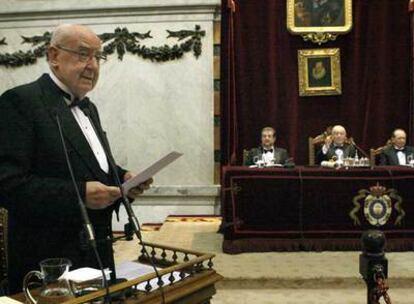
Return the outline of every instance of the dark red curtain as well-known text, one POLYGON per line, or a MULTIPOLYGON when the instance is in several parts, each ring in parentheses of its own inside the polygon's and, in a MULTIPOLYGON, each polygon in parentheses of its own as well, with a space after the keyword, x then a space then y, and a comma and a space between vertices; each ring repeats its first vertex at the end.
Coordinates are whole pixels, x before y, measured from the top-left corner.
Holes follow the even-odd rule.
POLYGON ((222 0, 222 52, 221 56, 222 102, 222 164, 240 163, 243 149, 259 145, 261 127, 269 125, 275 127, 278 135, 277 145, 287 148, 298 164, 306 164, 308 151, 307 138, 318 134, 328 125, 343 124, 354 139, 365 150, 385 144, 393 128, 400 127, 410 131, 411 112, 410 91, 410 71, 411 59, 410 18, 407 0, 353 0, 353 28, 351 32, 321 46, 305 41, 300 37, 289 34, 286 25, 286 0, 242 0, 234 1, 235 11, 232 13, 230 0, 222 0), (304 49, 335 48, 341 49, 342 95, 334 96, 299 97, 298 90, 298 75, 297 50, 304 49))

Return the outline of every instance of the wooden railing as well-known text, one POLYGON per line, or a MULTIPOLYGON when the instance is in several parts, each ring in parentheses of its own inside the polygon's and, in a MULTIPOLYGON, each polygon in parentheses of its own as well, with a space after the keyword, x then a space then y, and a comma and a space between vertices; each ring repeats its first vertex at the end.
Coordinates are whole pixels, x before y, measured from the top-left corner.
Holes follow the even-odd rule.
MULTIPOLYGON (((141 253, 138 258, 139 262, 147 264, 153 264, 159 268, 158 273, 160 277, 167 276, 169 281, 166 283, 158 278, 155 288, 151 283, 157 276, 155 272, 141 276, 135 279, 120 283, 109 287, 110 294, 124 294, 123 298, 120 302, 131 303, 161 303, 160 299, 161 293, 160 288, 162 288, 165 295, 166 303, 174 303, 174 301, 190 295, 192 299, 197 299, 195 295, 199 290, 204 290, 204 294, 199 297, 200 302, 196 301, 188 301, 188 303, 208 303, 208 299, 204 299, 207 294, 210 298, 215 292, 214 283, 222 278, 213 268, 213 259, 216 255, 203 253, 196 251, 144 242, 141 245, 141 253), (145 283, 144 290, 138 289, 138 285, 145 283), (178 273, 179 280, 173 275, 178 273)), ((95 292, 63 302, 66 304, 75 304, 88 303, 103 297, 107 294, 104 288, 95 292)))

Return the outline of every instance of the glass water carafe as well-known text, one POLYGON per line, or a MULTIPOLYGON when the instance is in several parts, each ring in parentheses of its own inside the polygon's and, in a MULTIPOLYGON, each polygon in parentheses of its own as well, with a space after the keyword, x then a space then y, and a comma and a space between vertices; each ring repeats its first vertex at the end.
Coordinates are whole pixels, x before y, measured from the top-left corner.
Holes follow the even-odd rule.
POLYGON ((27 301, 32 304, 51 304, 60 303, 74 297, 73 293, 67 280, 66 275, 71 265, 72 265, 70 260, 63 258, 50 258, 40 262, 40 267, 41 271, 31 271, 25 276, 23 284, 23 290, 27 301), (37 278, 38 280, 42 281, 42 285, 32 293, 30 292, 29 288, 34 286, 33 278, 37 278))

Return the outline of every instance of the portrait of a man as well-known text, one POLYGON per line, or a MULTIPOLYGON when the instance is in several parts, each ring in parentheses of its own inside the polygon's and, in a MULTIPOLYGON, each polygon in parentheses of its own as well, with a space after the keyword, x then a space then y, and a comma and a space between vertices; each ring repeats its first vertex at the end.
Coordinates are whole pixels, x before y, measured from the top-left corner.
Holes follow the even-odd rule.
POLYGON ((328 87, 332 86, 331 75, 331 63, 329 57, 322 57, 318 58, 308 58, 308 71, 309 87, 328 87))
POLYGON ((338 95, 342 93, 341 82, 340 53, 340 48, 329 48, 327 49, 312 49, 298 50, 298 65, 299 87, 299 96, 307 96, 338 95))

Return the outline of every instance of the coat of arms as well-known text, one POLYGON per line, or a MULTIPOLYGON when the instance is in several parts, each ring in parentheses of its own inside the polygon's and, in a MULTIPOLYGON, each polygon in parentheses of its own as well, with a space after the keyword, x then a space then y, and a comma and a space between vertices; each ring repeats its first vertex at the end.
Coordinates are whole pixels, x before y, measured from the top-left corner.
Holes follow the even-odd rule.
POLYGON ((361 224, 357 214, 361 208, 362 199, 363 201, 363 212, 366 219, 371 225, 377 227, 385 225, 388 221, 394 208, 397 213, 397 217, 393 224, 396 226, 401 225, 402 220, 405 216, 405 212, 402 208, 402 198, 400 197, 395 189, 387 189, 383 186, 380 186, 377 182, 377 185, 369 188, 369 190, 363 189, 358 191, 358 194, 353 199, 354 207, 349 214, 355 225, 360 226, 361 224))

